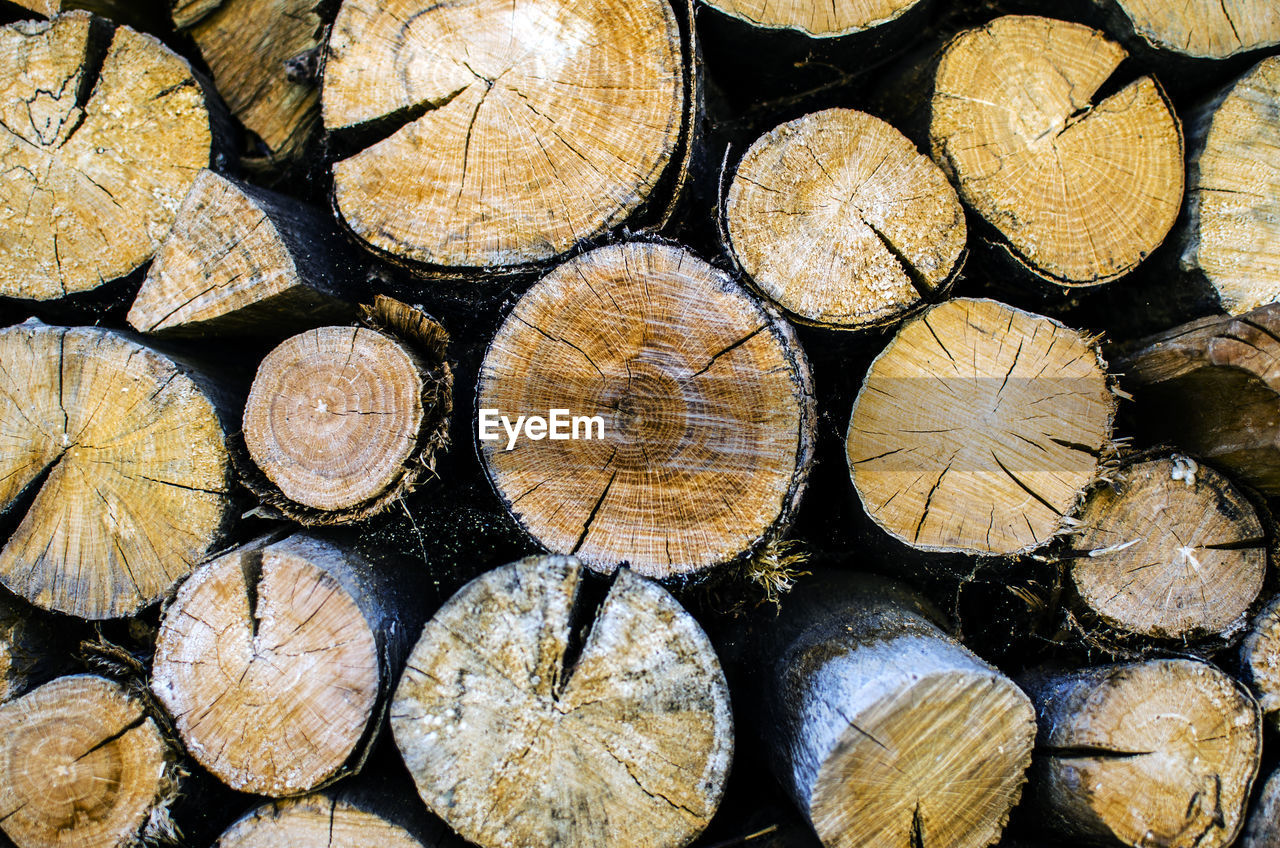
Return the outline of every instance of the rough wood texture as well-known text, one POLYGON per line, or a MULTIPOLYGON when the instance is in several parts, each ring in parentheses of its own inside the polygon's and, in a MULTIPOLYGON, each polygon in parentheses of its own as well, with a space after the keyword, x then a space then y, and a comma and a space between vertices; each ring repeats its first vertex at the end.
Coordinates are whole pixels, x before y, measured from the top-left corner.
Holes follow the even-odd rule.
POLYGON ((448 426, 452 405, 452 373, 444 357, 448 338, 442 327, 420 311, 380 295, 369 319, 376 327, 321 327, 290 338, 272 351, 260 364, 245 407, 243 432, 248 452, 270 484, 248 476, 245 481, 268 505, 304 524, 339 523, 363 519, 383 510, 434 470, 437 453, 448 443, 448 426))
POLYGON ((8 596, 0 595, 0 703, 18 697, 46 677, 51 668, 51 655, 62 647, 46 622, 32 614, 31 610, 8 596))
POLYGON ((0 295, 43 301, 85 291, 130 273, 150 258, 168 232, 178 206, 197 173, 212 162, 213 136, 205 95, 187 63, 154 38, 77 11, 49 22, 22 22, 0 28, 0 156, 7 166, 0 175, 0 295))
POLYGON ((344 800, 326 795, 318 794, 295 799, 277 801, 257 808, 231 826, 219 839, 214 848, 309 848, 321 846, 328 848, 424 848, 424 844, 403 828, 344 800))
POLYGON ((1188 660, 1161 660, 1090 668, 1074 672, 1037 674, 1020 681, 1036 703, 1041 728, 1031 778, 1042 827, 1056 835, 1107 845, 1160 845, 1166 848, 1216 848, 1230 844, 1242 829, 1244 809, 1258 766, 1262 731, 1257 704, 1236 682, 1207 664, 1188 660))
POLYGON ((892 126, 870 115, 847 109, 830 109, 786 122, 757 140, 742 157, 728 192, 724 216, 734 257, 760 291, 802 322, 845 329, 857 329, 889 323, 944 295, 960 269, 967 234, 960 200, 942 172, 892 126))
MULTIPOLYGON (((1280 299, 1280 56, 1263 60, 1220 96, 1212 99, 1188 125, 1189 173, 1186 221, 1181 231, 1181 269, 1201 275, 1217 293, 1224 310, 1237 315, 1280 299)), ((1280 8, 1275 8, 1277 36, 1280 40, 1280 8)))
POLYGON ((1275 598, 1258 613, 1241 647, 1241 662, 1244 680, 1249 685, 1263 712, 1274 722, 1280 712, 1280 598, 1275 598))
POLYGON ((707 5, 725 14, 754 26, 771 29, 791 29, 815 38, 836 37, 859 33, 890 23, 920 4, 922 0, 830 0, 823 2, 811 0, 708 0, 707 5))
POLYGON ((518 416, 546 416, 555 408, 576 416, 602 416, 604 430, 588 428, 589 439, 516 438, 514 446, 499 426, 499 438, 479 441, 489 479, 520 523, 548 550, 575 554, 594 569, 609 572, 625 561, 636 573, 659 578, 708 569, 756 549, 789 523, 807 478, 813 451, 814 410, 808 365, 791 329, 726 275, 682 249, 654 244, 626 244, 599 249, 563 264, 528 291, 507 318, 486 353, 477 390, 477 405, 515 421, 518 416))
POLYGON ((434 4, 419 0, 345 0, 334 26, 325 67, 322 109, 326 130, 364 137, 364 149, 334 164, 334 204, 349 229, 377 249, 414 262, 450 267, 518 266, 548 260, 619 224, 649 200, 677 150, 686 116, 685 70, 676 16, 665 0, 542 0, 514 5, 496 0, 473 0, 459 4, 434 4))
POLYGON ((463 837, 482 846, 684 846, 704 829, 719 803, 732 751, 732 727, 726 683, 711 645, 698 625, 662 587, 621 569, 597 611, 587 609, 584 569, 577 559, 555 556, 527 559, 490 572, 467 585, 428 622, 397 691, 391 717, 395 739, 427 805, 463 837))
POLYGON ((215 385, 188 366, 114 332, 100 329, 50 327, 34 319, 0 331, 0 504, 11 521, 22 517, 0 554, 0 582, 41 607, 94 619, 128 616, 160 598, 221 542, 232 517, 230 492, 234 476, 218 411, 229 403, 215 385))
POLYGON ((849 574, 827 573, 802 583, 784 599, 781 617, 764 625, 760 635, 765 710, 761 729, 779 779, 829 848, 892 848, 937 845, 971 848, 995 843, 1021 791, 1036 732, 1032 705, 1014 683, 947 635, 922 599, 897 586, 849 574))
POLYGON ((1251 810, 1245 832, 1239 844, 1239 848, 1280 848, 1280 770, 1271 775, 1251 810))
POLYGON ((1237 479, 1268 495, 1280 495, 1280 400, 1280 305, 1267 305, 1237 317, 1205 317, 1136 343, 1128 354, 1118 358, 1114 366, 1136 399, 1135 410, 1157 435, 1171 440, 1187 451, 1230 472, 1237 479))
POLYGON ((1094 0, 1102 7, 1118 14, 1135 34, 1153 48, 1195 58, 1222 59, 1238 54, 1280 44, 1280 7, 1270 0, 1094 0))
POLYGON ((191 36, 212 73, 216 87, 232 113, 265 145, 270 161, 294 159, 304 152, 319 126, 318 56, 327 28, 318 10, 324 5, 316 0, 171 0, 171 16, 176 27, 191 36))
POLYGON ((853 408, 845 449, 854 485, 870 517, 891 535, 918 549, 1000 554, 1033 549, 1052 537, 1098 471, 1100 453, 1108 443, 1116 405, 1095 343, 1055 321, 988 300, 956 299, 935 307, 907 323, 872 364, 853 408))
POLYGON ((52 18, 60 14, 82 9, 120 24, 127 24, 139 29, 154 31, 159 18, 155 0, 7 0, 17 6, 48 18, 52 18))
POLYGON ((19 848, 44 848, 48 846, 93 846, 97 848, 131 848, 147 838, 173 836, 167 808, 178 792, 176 757, 139 699, 126 693, 118 684, 97 676, 81 675, 58 679, 0 707, 0 827, 19 848))
POLYGON ((342 239, 330 216, 289 198, 205 170, 197 177, 178 210, 171 231, 157 253, 128 314, 128 322, 141 332, 189 335, 204 333, 282 335, 321 324, 351 320, 356 308, 344 300, 356 293, 336 265, 343 258, 342 239))
POLYGON ((1183 149, 1180 127, 1159 84, 1152 77, 1141 77, 1097 103, 1093 102, 1127 54, 1097 31, 1079 24, 1031 16, 1006 16, 956 36, 943 51, 934 81, 929 132, 934 159, 954 177, 962 199, 999 232, 1010 255, 1037 275, 1066 286, 1101 284, 1127 274, 1161 243, 1178 215, 1183 193, 1183 149))
POLYGON ((343 768, 377 727, 379 695, 390 686, 391 650, 398 650, 397 609, 388 579, 349 551, 312 536, 296 535, 282 541, 261 540, 203 565, 183 584, 166 613, 157 641, 152 688, 171 716, 189 751, 201 765, 235 790, 276 797, 308 792, 344 774, 343 768))
POLYGON ((1071 579, 1084 602, 1108 624, 1143 635, 1160 638, 1189 638, 1237 633, 1245 627, 1247 614, 1262 588, 1267 565, 1265 532, 1252 505, 1220 473, 1181 457, 1138 462, 1110 476, 1111 482, 1093 490, 1075 517, 1078 523, 1072 543, 1071 579))

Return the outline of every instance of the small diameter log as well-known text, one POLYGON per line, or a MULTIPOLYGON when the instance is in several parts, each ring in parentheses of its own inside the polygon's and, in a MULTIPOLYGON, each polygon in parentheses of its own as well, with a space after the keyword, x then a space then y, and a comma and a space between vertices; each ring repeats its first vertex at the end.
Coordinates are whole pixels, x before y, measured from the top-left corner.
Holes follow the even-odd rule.
POLYGON ((544 262, 621 224, 649 200, 676 154, 685 123, 686 75, 677 18, 667 0, 539 0, 513 8, 507 0, 490 0, 462 5, 412 0, 344 0, 329 41, 322 98, 324 128, 359 151, 333 165, 335 208, 352 232, 378 250, 412 262, 455 268, 491 268, 544 262))
POLYGON ((0 331, 0 501, 5 519, 18 523, 0 555, 0 582, 37 605, 91 619, 124 617, 156 601, 222 542, 233 516, 230 492, 234 475, 218 410, 230 407, 226 392, 194 369, 117 333, 101 329, 52 327, 33 320, 0 331))
POLYGON ((1249 813, 1248 823, 1238 848, 1280 848, 1280 769, 1271 775, 1249 813))
POLYGON ((491 571, 466 586, 429 621, 410 658, 392 706, 391 723, 398 746, 427 806, 466 839, 486 848, 515 845, 602 846, 684 846, 703 831, 719 803, 732 752, 732 726, 726 682, 710 643, 694 619, 660 586, 621 569, 597 610, 586 601, 585 570, 575 558, 553 556, 528 559, 491 571))
POLYGON ((1161 660, 1090 668, 1074 672, 1037 674, 1020 681, 1036 704, 1041 729, 1030 781, 1042 825, 1056 836, 1107 845, 1158 845, 1168 848, 1216 848, 1230 844, 1241 831, 1245 807, 1259 764, 1261 729, 1257 704, 1239 684, 1207 664, 1188 660, 1161 660))
POLYGON ((77 11, 49 21, 15 23, 0 29, 0 159, 7 165, 0 175, 0 295, 42 301, 84 291, 128 274, 150 258, 168 232, 179 204, 200 169, 211 165, 214 149, 209 107, 201 87, 185 60, 151 37, 77 11))
POLYGON ((131 325, 142 332, 179 334, 228 333, 283 334, 355 317, 355 308, 342 299, 352 293, 335 267, 341 256, 341 237, 329 216, 291 199, 205 170, 198 175, 178 211, 172 228, 150 267, 127 318, 131 325))
POLYGON ((448 443, 448 426, 452 405, 452 374, 444 355, 448 337, 442 326, 418 310, 380 296, 369 321, 383 330, 361 327, 321 327, 292 337, 277 347, 259 365, 244 412, 243 431, 248 452, 262 475, 247 474, 246 483, 268 505, 303 524, 328 524, 354 521, 374 515, 408 492, 433 469, 437 453, 448 443))
POLYGON ((1248 611, 1262 589, 1267 563, 1265 533, 1254 508, 1220 473, 1180 457, 1139 462, 1112 475, 1110 484, 1094 488, 1075 517, 1078 523, 1072 543, 1071 579, 1082 600, 1109 625, 1155 638, 1190 638, 1237 633, 1245 627, 1248 611))
POLYGON ((926 5, 919 0, 845 0, 822 2, 810 0, 707 0, 707 6, 753 27, 792 30, 816 39, 827 39, 862 33, 890 24, 906 14, 915 7, 926 5))
POLYGON ((177 797, 179 769, 176 755, 145 710, 142 701, 113 682, 97 676, 81 675, 60 678, 0 707, 0 827, 19 848, 42 848, 56 846, 93 846, 97 848, 127 848, 174 835, 167 807, 177 797))
POLYGON ((1168 53, 1199 59, 1220 59, 1280 44, 1280 10, 1272 0, 1094 0, 1123 24, 1123 29, 1131 32, 1152 48, 1168 53))
POLYGON ((1176 219, 1183 195, 1183 147, 1179 124, 1159 84, 1151 77, 1141 77, 1098 102, 1094 102, 1126 56, 1124 49, 1084 25, 1034 16, 1006 16, 956 36, 945 48, 935 75, 929 132, 934 158, 956 181, 962 199, 1001 235, 1003 249, 1037 276, 1065 286, 1096 285, 1127 275, 1160 244, 1176 219))
POLYGON ((1196 456, 1230 472, 1237 479, 1269 495, 1280 495, 1280 338, 1280 305, 1267 305, 1237 317, 1210 317, 1194 321, 1137 343, 1130 353, 1116 359, 1115 368, 1136 400, 1135 409, 1157 437, 1170 440, 1196 456))
POLYGON ((1241 661, 1243 677, 1257 699, 1264 714, 1276 723, 1280 711, 1280 598, 1275 598, 1258 613, 1241 647, 1241 661))
POLYGON ((425 844, 405 829, 349 801, 323 794, 317 794, 295 799, 279 800, 255 809, 230 827, 220 838, 213 848, 347 848, 429 848, 450 843, 443 839, 425 844))
POLYGON ((854 486, 871 519, 895 538, 922 550, 1004 554, 1034 549, 1063 528, 1064 521, 1098 471, 1100 455, 1110 438, 1116 404, 1095 342, 1055 321, 986 299, 956 299, 934 307, 906 324, 873 363, 853 407, 845 448, 854 486))
POLYGON ((480 450, 489 479, 520 524, 548 550, 575 554, 594 569, 608 573, 624 562, 641 575, 660 578, 706 570, 752 552, 788 525, 806 481, 813 454, 815 416, 808 364, 791 328, 726 275, 677 247, 635 243, 602 248, 565 263, 532 287, 517 304, 486 351, 476 394, 481 417, 480 450), (549 418, 552 410, 581 419, 576 439, 568 418, 510 437, 497 418, 516 428, 519 416, 549 418))
POLYGON ((946 634, 933 611, 919 598, 901 587, 848 574, 830 573, 802 583, 784 599, 782 614, 756 635, 762 652, 765 709, 762 729, 778 778, 829 848, 847 848, 945 845, 957 848, 979 848, 996 842, 1022 789, 1036 733, 1032 705, 1014 683, 946 634))
MULTIPOLYGON (((1224 310, 1237 315, 1280 299, 1280 155, 1280 56, 1263 60, 1220 96, 1213 99, 1187 124, 1190 155, 1187 216, 1181 231, 1181 268, 1203 278, 1217 294, 1224 310)), ((1280 7, 1271 7, 1277 23, 1280 39, 1280 7)))
POLYGON ((728 192, 725 217, 734 257, 759 290, 802 322, 842 329, 857 329, 890 323, 942 297, 960 270, 966 238, 964 215, 959 199, 943 173, 892 126, 870 115, 847 109, 829 109, 782 124, 756 141, 740 161, 728 192))
POLYGON ((174 726, 197 761, 234 790, 277 797, 307 792, 342 776, 349 761, 355 767, 378 726, 380 696, 390 688, 390 670, 404 653, 396 628, 399 602, 387 578, 349 551, 312 536, 296 535, 274 543, 261 540, 203 565, 184 583, 164 617, 156 645, 152 690, 174 719, 174 726))

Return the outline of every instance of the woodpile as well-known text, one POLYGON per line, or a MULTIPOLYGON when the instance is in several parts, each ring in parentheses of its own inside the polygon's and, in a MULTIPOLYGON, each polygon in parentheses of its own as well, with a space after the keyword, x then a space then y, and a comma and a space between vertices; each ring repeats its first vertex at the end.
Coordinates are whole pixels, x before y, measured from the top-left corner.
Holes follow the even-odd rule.
POLYGON ((322 0, 0 0, 0 720, 0 848, 367 848, 819 848, 1280 847, 1280 578, 1280 246, 1280 10, 1272 0, 835 0, 322 0))

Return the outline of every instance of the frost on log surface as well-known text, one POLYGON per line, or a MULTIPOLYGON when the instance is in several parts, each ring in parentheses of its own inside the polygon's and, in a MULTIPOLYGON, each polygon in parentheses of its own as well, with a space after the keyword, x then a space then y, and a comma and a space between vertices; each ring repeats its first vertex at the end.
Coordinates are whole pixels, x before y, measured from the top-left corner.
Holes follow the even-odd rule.
POLYGON ((333 28, 324 75, 322 114, 327 132, 362 149, 334 164, 334 206, 352 232, 376 248, 397 257, 432 266, 478 268, 526 265, 546 261, 623 222, 647 201, 672 160, 685 125, 685 72, 678 22, 667 0, 520 0, 469 0, 459 3, 429 3, 424 0, 345 0, 333 28))
POLYGON ((0 160, 6 164, 0 179, 0 295, 44 301, 87 290, 130 273, 149 259, 167 234, 178 206, 198 172, 212 162, 213 136, 205 95, 187 63, 154 38, 76 11, 51 21, 18 22, 0 29, 0 160))
POLYGON ((732 726, 726 682, 710 643, 696 622, 658 585, 621 569, 597 610, 584 601, 586 573, 577 559, 552 556, 527 559, 489 572, 461 589, 428 623, 410 658, 392 706, 391 722, 397 744, 426 804, 465 838, 482 846, 558 845, 574 848, 686 845, 705 828, 720 801, 732 751, 732 726))
POLYGON ((923 550, 1002 554, 1032 549, 1050 540, 1097 473, 1100 454, 1109 441, 1116 404, 1095 343, 1056 321, 985 299, 955 299, 932 308, 906 324, 872 364, 853 409, 845 448, 854 486, 871 518, 894 537, 923 550))
POLYGON ((21 520, 0 553, 0 580, 11 590, 42 607, 93 619, 128 616, 160 598, 221 542, 232 517, 230 495, 233 473, 218 410, 227 402, 215 386, 192 369, 115 332, 101 329, 52 327, 33 320, 0 331, 0 499, 8 518, 21 520))
POLYGON ((575 554, 594 569, 607 572, 624 562, 644 576, 667 577, 721 565, 757 548, 789 523, 806 480, 813 453, 814 408, 808 364, 791 328, 726 275, 679 247, 634 243, 598 249, 563 264, 532 287, 515 306, 486 353, 477 390, 477 406, 507 415, 547 415, 552 408, 603 418, 603 437, 558 440, 519 438, 511 451, 506 437, 479 442, 483 460, 496 490, 529 533, 551 551, 575 554))
POLYGON ((896 20, 912 8, 921 4, 921 0, 831 0, 825 3, 812 0, 707 0, 707 5, 753 26, 770 29, 791 29, 815 38, 837 37, 862 32, 896 20))
POLYGON ((1280 7, 1272 0, 1096 0, 1100 5, 1122 16, 1134 33, 1153 48, 1194 58, 1221 59, 1242 53, 1280 44, 1280 7))

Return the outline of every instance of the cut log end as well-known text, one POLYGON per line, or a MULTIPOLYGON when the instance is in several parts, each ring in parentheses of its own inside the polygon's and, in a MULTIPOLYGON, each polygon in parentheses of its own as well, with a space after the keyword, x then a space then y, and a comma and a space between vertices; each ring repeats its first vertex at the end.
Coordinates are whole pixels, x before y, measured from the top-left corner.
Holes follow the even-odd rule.
POLYGON ((155 837, 168 819, 167 806, 177 793, 175 757, 139 701, 116 684, 100 677, 81 675, 58 679, 0 707, 0 827, 19 846, 86 845, 123 848, 139 844, 145 832, 155 837))
POLYGON ((846 450, 854 485, 871 518, 894 537, 921 549, 1003 554, 1036 548, 1054 535, 1097 472, 1100 454, 1109 441, 1116 404, 1094 342, 1057 322, 988 300, 958 299, 939 305, 907 323, 872 365, 851 415, 846 450))
POLYGON ((623 570, 590 620, 581 565, 574 558, 546 557, 525 560, 490 572, 463 588, 428 624, 409 661, 392 706, 391 719, 396 741, 427 805, 460 834, 482 846, 534 845, 595 846, 685 845, 706 827, 721 797, 732 751, 732 728, 726 683, 710 644, 698 625, 662 588, 623 570))
POLYGON ((814 0, 709 0, 707 5, 733 17, 762 28, 794 30, 814 38, 832 38, 859 33, 896 20, 921 3, 921 0, 845 0, 822 2, 814 0))
POLYGON ((552 410, 583 418, 575 439, 571 419, 561 420, 557 435, 508 438, 496 419, 479 443, 489 478, 521 524, 549 550, 575 554, 596 570, 611 571, 623 562, 645 576, 665 577, 723 565, 756 548, 790 521, 812 459, 814 416, 808 364, 791 330, 729 277, 680 249, 654 244, 628 244, 596 250, 559 267, 524 295, 496 336, 485 357, 477 392, 480 415, 549 417, 552 410))
POLYGON ((892 126, 870 115, 846 109, 830 109, 783 124, 756 141, 743 157, 729 190, 725 213, 735 259, 763 293, 804 322, 853 330, 887 323, 938 299, 959 271, 966 238, 963 209, 945 175, 892 126))
POLYGON ((1280 10, 1269 0, 1105 0, 1104 4, 1118 10, 1127 19, 1135 34, 1156 49, 1194 58, 1219 59, 1280 44, 1280 10))
POLYGON ((1257 616, 1241 647, 1241 657, 1245 676, 1264 713, 1276 721, 1280 711, 1280 599, 1276 599, 1267 605, 1257 616))
POLYGON ((685 121, 685 85, 680 32, 673 10, 665 0, 636 0, 632 2, 542 0, 517 8, 496 0, 462 6, 411 0, 346 0, 334 25, 324 76, 323 119, 329 132, 364 142, 364 149, 334 164, 334 204, 349 229, 376 248, 414 262, 447 267, 521 266, 548 260, 622 222, 649 200, 675 154, 685 121))
POLYGON ((1006 16, 957 36, 948 44, 936 71, 930 130, 934 158, 954 176, 963 200, 1000 233, 1013 256, 1040 277, 1068 286, 1103 284, 1130 272, 1161 243, 1177 217, 1183 196, 1183 146, 1180 126, 1157 81, 1143 76, 1096 103, 1094 99, 1126 56, 1124 50, 1096 31, 1079 24, 1031 16, 1006 16))
POLYGON ((338 848, 424 848, 422 843, 401 827, 345 801, 323 795, 313 795, 300 798, 277 801, 254 810, 227 830, 216 844, 215 848, 311 848, 315 846, 338 848))

